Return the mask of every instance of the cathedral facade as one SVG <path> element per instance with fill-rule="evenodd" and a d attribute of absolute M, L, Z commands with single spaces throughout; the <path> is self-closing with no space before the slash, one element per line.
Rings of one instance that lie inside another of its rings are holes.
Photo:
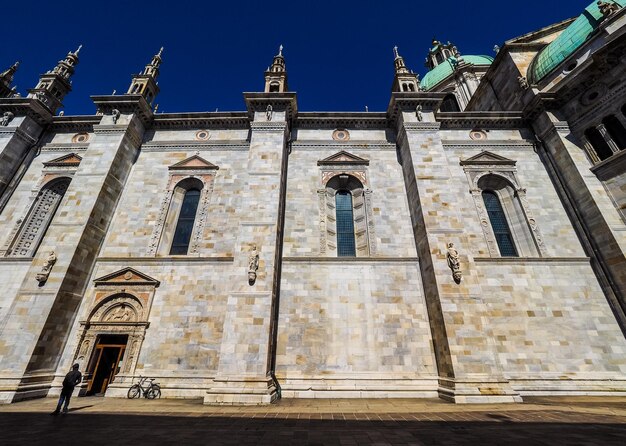
<path fill-rule="evenodd" d="M 0 75 L 0 362 L 0 403 L 60 394 L 62 378 L 74 362 L 86 375 L 80 393 L 122 398 L 139 375 L 157 379 L 166 398 L 203 398 L 206 404 L 265 404 L 281 398 L 404 398 L 439 397 L 459 403 L 516 402 L 528 395 L 624 394 L 626 382 L 626 0 L 593 2 L 580 16 L 505 42 L 493 57 L 461 54 L 454 44 L 434 41 L 427 55 L 428 72 L 421 81 L 394 49 L 394 79 L 387 112 L 298 112 L 297 95 L 289 91 L 282 47 L 266 74 L 263 92 L 244 93 L 246 109 L 240 112 L 157 113 L 154 108 L 162 51 L 134 78 L 126 94 L 94 96 L 96 115 L 66 116 L 57 114 L 79 61 L 79 51 L 71 52 L 23 98 L 11 86 L 17 64 Z"/>

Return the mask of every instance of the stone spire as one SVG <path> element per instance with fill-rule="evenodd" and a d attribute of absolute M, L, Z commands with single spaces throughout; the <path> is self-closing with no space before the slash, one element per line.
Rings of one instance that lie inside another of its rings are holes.
<path fill-rule="evenodd" d="M 265 87 L 264 91 L 267 93 L 283 93 L 288 91 L 287 76 L 284 57 L 282 54 L 283 46 L 280 44 L 278 54 L 274 57 L 272 65 L 267 70 L 265 73 Z"/>
<path fill-rule="evenodd" d="M 79 61 L 78 55 L 82 45 L 74 52 L 70 51 L 64 59 L 58 62 L 54 69 L 41 75 L 37 86 L 33 89 L 29 90 L 28 98 L 33 98 L 38 100 L 50 110 L 54 114 L 59 107 L 62 107 L 62 101 L 67 94 L 71 91 L 71 78 Z"/>
<path fill-rule="evenodd" d="M 143 96 L 150 105 L 153 102 L 160 89 L 156 80 L 159 74 L 159 69 L 162 62 L 162 53 L 164 48 L 162 46 L 158 53 L 154 55 L 150 63 L 146 65 L 141 74 L 134 75 L 130 86 L 126 94 L 137 94 Z"/>
<path fill-rule="evenodd" d="M 415 92 L 419 91 L 419 81 L 418 76 L 408 69 L 405 64 L 404 59 L 399 55 L 397 46 L 393 47 L 394 57 L 394 63 L 395 71 L 394 82 L 392 88 L 392 92 Z"/>
<path fill-rule="evenodd" d="M 394 52 L 395 60 L 394 58 L 395 72 L 397 74 L 402 74 L 409 73 L 409 70 L 407 69 L 403 58 L 399 55 L 397 46 L 394 46 L 393 50 Z"/>
<path fill-rule="evenodd" d="M 444 43 L 433 37 L 432 45 L 427 56 L 425 66 L 430 70 L 434 69 L 435 67 L 451 58 L 453 63 L 457 61 L 462 57 L 456 46 L 450 42 Z"/>
<path fill-rule="evenodd" d="M 15 62 L 12 66 L 0 74 L 0 98 L 12 97 L 14 93 L 11 87 L 14 77 L 15 72 L 16 72 L 20 62 Z"/>

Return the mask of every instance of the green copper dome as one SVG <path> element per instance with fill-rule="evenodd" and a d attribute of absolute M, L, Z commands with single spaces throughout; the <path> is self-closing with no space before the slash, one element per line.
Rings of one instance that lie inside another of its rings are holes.
<path fill-rule="evenodd" d="M 595 0 L 583 12 L 577 19 L 573 22 L 553 41 L 548 45 L 534 58 L 528 71 L 528 80 L 532 83 L 536 83 L 552 71 L 580 47 L 598 27 L 602 20 L 602 15 Z M 616 0 L 613 2 L 618 4 L 622 7 L 626 5 L 626 0 Z"/>
<path fill-rule="evenodd" d="M 457 62 L 457 58 L 453 57 L 450 57 L 428 72 L 420 82 L 420 86 L 425 90 L 429 90 L 438 84 L 449 76 L 453 74 L 454 70 L 454 66 Z M 470 55 L 463 55 L 462 58 L 464 62 L 472 65 L 489 65 L 493 62 L 493 58 L 488 56 Z"/>

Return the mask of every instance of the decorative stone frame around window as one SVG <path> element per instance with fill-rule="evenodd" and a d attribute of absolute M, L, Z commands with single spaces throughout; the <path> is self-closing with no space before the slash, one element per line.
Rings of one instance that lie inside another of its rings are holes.
<path fill-rule="evenodd" d="M 27 205 L 23 210 L 4 243 L 0 249 L 0 257 L 33 257 L 47 230 L 82 159 L 78 154 L 70 153 L 43 163 L 42 175 L 31 191 L 31 196 Z"/>
<path fill-rule="evenodd" d="M 171 240 L 176 227 L 177 219 L 170 211 L 171 210 L 177 187 L 186 181 L 193 180 L 200 181 L 203 185 L 194 223 L 193 234 L 189 244 L 187 255 L 198 254 L 200 243 L 208 215 L 208 207 L 213 190 L 216 175 L 219 167 L 207 161 L 196 154 L 184 160 L 169 167 L 169 178 L 160 209 L 147 252 L 147 256 L 169 255 Z"/>
<path fill-rule="evenodd" d="M 126 375 L 132 375 L 136 367 L 141 345 L 145 337 L 146 330 L 149 326 L 149 313 L 156 290 L 159 286 L 160 282 L 130 267 L 120 270 L 94 280 L 95 295 L 85 320 L 80 321 L 80 329 L 73 362 L 78 362 L 86 372 L 91 368 L 89 362 L 92 357 L 98 335 L 128 335 L 127 348 L 124 358 L 124 362 L 119 374 Z M 85 379 L 89 380 L 90 376 L 86 373 Z"/>
<path fill-rule="evenodd" d="M 320 241 L 320 256 L 337 257 L 337 238 L 335 194 L 341 190 L 348 190 L 352 196 L 356 253 L 356 257 L 362 257 L 375 256 L 377 252 L 374 223 L 373 222 L 372 192 L 368 183 L 368 171 L 369 161 L 344 151 L 341 151 L 331 156 L 319 161 L 321 186 L 318 190 Z"/>
<path fill-rule="evenodd" d="M 488 151 L 484 151 L 459 163 L 464 170 L 470 185 L 470 193 L 472 194 L 488 249 L 491 257 L 500 257 L 500 251 L 487 213 L 482 195 L 483 190 L 489 190 L 496 193 L 503 207 L 515 246 L 520 257 L 547 257 L 547 251 L 537 222 L 531 211 L 526 194 L 526 190 L 520 186 L 520 182 L 517 176 L 516 162 Z"/>

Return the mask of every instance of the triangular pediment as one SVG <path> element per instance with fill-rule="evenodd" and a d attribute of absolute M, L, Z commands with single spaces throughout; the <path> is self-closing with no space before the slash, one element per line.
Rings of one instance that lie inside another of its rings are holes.
<path fill-rule="evenodd" d="M 318 165 L 338 165 L 336 164 L 345 165 L 369 165 L 369 160 L 359 157 L 348 152 L 343 150 L 322 160 L 318 161 Z"/>
<path fill-rule="evenodd" d="M 516 161 L 509 159 L 497 154 L 488 151 L 484 151 L 478 154 L 460 162 L 461 166 L 470 165 L 504 165 L 515 166 Z"/>
<path fill-rule="evenodd" d="M 95 279 L 94 282 L 96 286 L 109 285 L 118 285 L 122 284 L 127 285 L 150 285 L 155 287 L 159 286 L 160 282 L 153 278 L 130 267 L 127 267 L 99 278 Z"/>
<path fill-rule="evenodd" d="M 74 153 L 68 154 L 43 163 L 44 167 L 77 167 L 80 163 L 82 161 L 82 157 Z"/>
<path fill-rule="evenodd" d="M 198 155 L 194 155 L 169 167 L 170 170 L 216 170 L 220 168 L 215 165 L 204 159 Z"/>

